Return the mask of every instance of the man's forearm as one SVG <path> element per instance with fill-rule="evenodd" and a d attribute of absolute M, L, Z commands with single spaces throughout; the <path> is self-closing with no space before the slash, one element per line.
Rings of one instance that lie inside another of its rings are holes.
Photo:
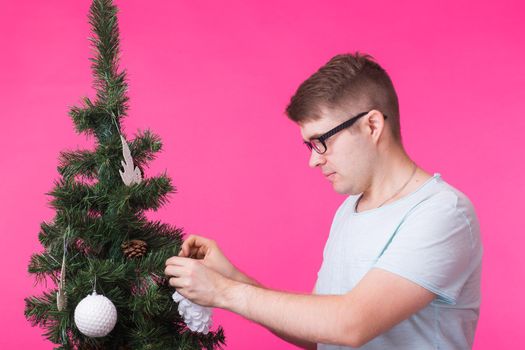
<path fill-rule="evenodd" d="M 303 349 L 310 350 L 317 350 L 317 343 L 309 342 L 305 340 L 293 337 L 277 331 L 277 330 L 265 326 L 268 330 L 280 338 L 287 342 L 297 346 Z M 234 280 L 239 282 L 248 284 L 262 288 L 266 288 L 257 281 L 238 270 L 237 269 L 236 275 L 232 276 Z"/>
<path fill-rule="evenodd" d="M 342 295 L 309 295 L 295 294 L 276 291 L 252 284 L 254 280 L 245 276 L 242 281 L 226 280 L 224 290 L 217 306 L 234 312 L 267 328 L 280 337 L 287 341 L 301 339 L 299 344 L 290 341 L 296 345 L 310 349 L 315 349 L 314 344 L 319 343 L 347 345 L 352 345 L 356 335 L 354 330 L 350 329 L 351 311 L 344 303 L 348 303 Z M 247 283 L 248 279 L 251 283 Z"/>
<path fill-rule="evenodd" d="M 230 278 L 234 280 L 242 283 L 249 284 L 263 288 L 265 288 L 259 282 L 245 274 L 239 270 L 237 269 L 232 277 L 231 275 Z"/>

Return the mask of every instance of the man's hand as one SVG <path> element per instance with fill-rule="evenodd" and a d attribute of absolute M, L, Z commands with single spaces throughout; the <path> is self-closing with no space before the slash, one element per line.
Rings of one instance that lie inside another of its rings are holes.
<path fill-rule="evenodd" d="M 252 278 L 244 274 L 235 267 L 225 256 L 214 241 L 206 238 L 195 235 L 190 235 L 184 242 L 178 255 L 180 257 L 190 257 L 198 259 L 204 265 L 221 274 L 226 277 L 239 282 L 253 285 L 260 288 L 264 288 L 261 284 Z M 298 346 L 304 349 L 315 350 L 316 344 L 305 341 L 285 335 L 270 328 L 268 329 L 277 336 L 288 342 Z M 177 259 L 171 258 L 166 261 L 166 265 L 171 265 L 176 263 Z M 172 273 L 171 268 L 166 270 L 167 274 Z M 216 304 L 220 302 L 216 300 L 209 303 Z"/>
<path fill-rule="evenodd" d="M 207 267 L 199 260 L 182 257 L 172 257 L 166 261 L 165 275 L 169 277 L 169 284 L 177 290 L 182 295 L 193 302 L 202 306 L 211 307 L 220 307 L 223 295 L 229 284 L 232 280 L 228 279 L 219 273 Z"/>
<path fill-rule="evenodd" d="M 235 276 L 238 272 L 235 266 L 227 259 L 218 246 L 215 241 L 196 235 L 190 235 L 184 242 L 178 255 L 181 257 L 188 257 L 197 259 L 201 259 L 203 264 L 230 279 L 235 279 Z M 168 258 L 167 265 L 170 261 Z"/>

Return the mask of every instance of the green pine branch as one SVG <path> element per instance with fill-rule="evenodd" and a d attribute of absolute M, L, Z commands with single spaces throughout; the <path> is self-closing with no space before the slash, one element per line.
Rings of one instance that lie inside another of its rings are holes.
<path fill-rule="evenodd" d="M 65 178 L 72 178 L 76 176 L 82 176 L 88 179 L 95 179 L 97 172 L 97 163 L 98 165 L 97 153 L 89 150 L 78 150 L 76 151 L 61 151 L 59 157 L 59 165 L 57 169 L 60 174 Z"/>
<path fill-rule="evenodd" d="M 130 145 L 130 150 L 133 158 L 137 165 L 142 167 L 146 166 L 148 162 L 155 160 L 155 154 L 161 151 L 162 147 L 162 142 L 159 136 L 154 134 L 149 130 L 139 131 L 133 141 Z"/>

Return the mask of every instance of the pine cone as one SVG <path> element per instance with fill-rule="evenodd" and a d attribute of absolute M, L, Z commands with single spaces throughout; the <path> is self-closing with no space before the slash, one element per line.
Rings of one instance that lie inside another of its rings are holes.
<path fill-rule="evenodd" d="M 133 240 L 125 242 L 121 245 L 122 250 L 124 254 L 127 258 L 131 258 L 144 256 L 147 250 L 147 243 L 144 241 L 136 239 Z"/>

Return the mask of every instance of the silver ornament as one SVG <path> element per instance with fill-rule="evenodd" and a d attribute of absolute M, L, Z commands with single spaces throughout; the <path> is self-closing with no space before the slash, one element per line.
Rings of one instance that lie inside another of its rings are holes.
<path fill-rule="evenodd" d="M 103 337 L 110 333 L 113 329 L 117 320 L 117 311 L 115 306 L 108 298 L 93 291 L 93 293 L 82 299 L 75 309 L 74 316 L 75 323 L 80 332 L 89 337 Z"/>
<path fill-rule="evenodd" d="M 60 279 L 58 284 L 57 299 L 56 297 L 57 303 L 57 307 L 58 311 L 62 311 L 66 308 L 67 304 L 67 297 L 65 289 L 66 271 L 66 259 L 67 249 L 66 236 L 70 231 L 70 227 L 68 226 L 63 238 L 64 242 L 63 243 L 63 256 L 61 268 Z"/>
<path fill-rule="evenodd" d="M 58 311 L 62 311 L 66 308 L 67 304 L 67 298 L 65 290 L 65 278 L 66 260 L 66 256 L 64 252 L 62 263 L 60 279 L 58 287 L 57 296 L 57 307 Z"/>
<path fill-rule="evenodd" d="M 142 176 L 139 168 L 134 166 L 133 159 L 128 145 L 126 141 L 122 135 L 120 135 L 121 140 L 122 144 L 123 154 L 124 160 L 120 161 L 125 171 L 118 170 L 122 179 L 126 186 L 129 186 L 133 184 L 139 184 L 142 180 Z"/>

